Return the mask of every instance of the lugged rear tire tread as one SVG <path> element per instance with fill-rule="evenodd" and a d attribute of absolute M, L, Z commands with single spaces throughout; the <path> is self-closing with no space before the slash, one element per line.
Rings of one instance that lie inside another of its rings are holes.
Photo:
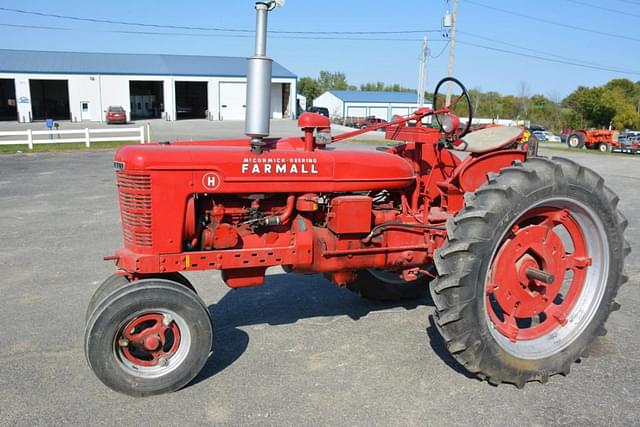
<path fill-rule="evenodd" d="M 624 258 L 631 249 L 622 236 L 628 223 L 617 209 L 618 197 L 604 184 L 604 180 L 595 172 L 567 159 L 533 157 L 524 163 L 515 162 L 513 166 L 504 169 L 473 194 L 465 196 L 465 207 L 447 223 L 448 241 L 435 253 L 435 264 L 438 275 L 429 288 L 436 308 L 434 322 L 452 356 L 470 372 L 494 385 L 510 383 L 520 388 L 530 381 L 547 382 L 551 375 L 569 373 L 571 364 L 584 355 L 594 337 L 604 330 L 603 326 L 610 313 L 618 309 L 620 305 L 614 300 L 619 288 L 627 279 L 622 273 Z M 533 368 L 517 367 L 513 364 L 514 357 L 500 349 L 489 332 L 483 309 L 477 308 L 484 304 L 484 280 L 493 246 L 498 243 L 492 241 L 500 238 L 499 229 L 506 227 L 505 218 L 514 215 L 518 199 L 525 200 L 536 193 L 569 194 L 578 190 L 591 192 L 607 213 L 611 224 L 605 224 L 608 240 L 616 245 L 610 247 L 612 262 L 607 289 L 597 313 L 583 334 L 570 344 L 566 351 L 578 345 L 567 359 L 564 351 L 545 358 L 546 366 Z M 583 337 L 596 321 L 600 324 L 591 336 Z"/>

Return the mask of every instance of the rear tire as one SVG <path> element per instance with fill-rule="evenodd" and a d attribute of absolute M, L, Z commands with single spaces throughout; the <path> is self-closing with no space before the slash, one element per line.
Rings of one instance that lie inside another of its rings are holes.
<path fill-rule="evenodd" d="M 522 387 L 528 381 L 546 382 L 552 374 L 568 374 L 572 363 L 579 360 L 595 337 L 606 333 L 603 326 L 610 313 L 620 307 L 614 300 L 620 286 L 627 278 L 622 274 L 624 259 L 631 249 L 622 236 L 628 222 L 617 209 L 618 198 L 595 172 L 565 159 L 530 158 L 527 162 L 515 164 L 490 177 L 488 182 L 474 193 L 465 197 L 465 206 L 448 224 L 448 241 L 436 253 L 435 261 L 439 276 L 432 284 L 431 291 L 436 308 L 435 322 L 450 352 L 466 369 L 493 384 L 507 382 Z M 530 267 L 554 273 L 548 285 L 528 276 Z M 561 226 L 569 236 L 569 242 L 561 242 Z"/>
<path fill-rule="evenodd" d="M 567 140 L 567 144 L 569 148 L 573 148 L 580 149 L 584 147 L 585 143 L 585 138 L 584 134 L 580 133 L 573 133 L 568 136 Z"/>
<path fill-rule="evenodd" d="M 135 286 L 122 288 L 109 296 L 90 317 L 85 332 L 85 355 L 91 369 L 102 382 L 113 390 L 132 396 L 147 396 L 175 391 L 186 385 L 201 371 L 209 356 L 213 340 L 212 323 L 206 306 L 197 295 L 177 283 L 159 279 L 145 279 L 136 282 Z"/>
<path fill-rule="evenodd" d="M 425 275 L 420 275 L 416 280 L 410 281 L 403 280 L 397 273 L 371 269 L 357 271 L 357 279 L 347 285 L 348 289 L 359 294 L 365 298 L 376 301 L 396 301 L 418 299 L 427 293 L 429 286 L 430 278 Z"/>

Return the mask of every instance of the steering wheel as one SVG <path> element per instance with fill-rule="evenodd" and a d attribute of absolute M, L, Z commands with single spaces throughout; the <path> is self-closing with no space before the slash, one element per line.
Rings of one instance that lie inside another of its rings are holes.
<path fill-rule="evenodd" d="M 462 132 L 457 137 L 461 138 L 469 132 L 471 126 L 473 115 L 473 110 L 471 100 L 466 87 L 457 79 L 453 77 L 446 77 L 438 82 L 434 91 L 433 110 L 437 112 L 438 108 L 437 104 L 439 92 L 443 84 L 450 82 L 454 83 L 462 89 L 462 94 L 455 98 L 446 108 L 450 110 L 464 98 L 466 98 L 467 102 L 469 116 L 465 127 Z M 444 132 L 444 129 L 439 117 L 439 114 L 435 114 L 435 119 L 441 131 Z"/>

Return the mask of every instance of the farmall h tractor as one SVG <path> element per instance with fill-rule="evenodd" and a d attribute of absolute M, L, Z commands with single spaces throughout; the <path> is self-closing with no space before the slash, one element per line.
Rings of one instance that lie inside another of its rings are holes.
<path fill-rule="evenodd" d="M 124 244 L 112 257 L 118 270 L 96 290 L 88 308 L 85 344 L 87 362 L 101 381 L 116 391 L 138 396 L 175 391 L 188 383 L 201 371 L 212 349 L 213 330 L 208 309 L 182 272 L 217 269 L 230 289 L 263 285 L 267 268 L 281 266 L 290 273 L 322 273 L 334 283 L 377 301 L 416 298 L 429 290 L 435 306 L 435 323 L 450 352 L 468 371 L 493 384 L 508 382 L 521 387 L 528 381 L 546 382 L 552 374 L 567 374 L 595 337 L 603 332 L 607 316 L 618 307 L 614 299 L 623 281 L 623 262 L 630 249 L 622 236 L 627 222 L 617 209 L 618 198 L 596 173 L 567 159 L 538 157 L 534 146 L 523 145 L 521 128 L 491 127 L 471 132 L 471 103 L 464 87 L 454 78 L 443 79 L 435 90 L 433 108 L 421 108 L 408 116 L 362 130 L 331 137 L 329 119 L 312 113 L 301 114 L 298 123 L 303 135 L 269 139 L 271 60 L 266 57 L 266 17 L 278 1 L 256 2 L 257 18 L 256 54 L 248 60 L 246 139 L 124 146 L 115 154 L 115 165 Z M 335 147 L 332 143 L 383 127 L 387 138 L 398 143 L 380 150 L 353 150 Z M 437 106 L 441 87 L 458 85 L 459 93 L 450 105 Z M 467 110 L 464 121 L 452 112 L 464 104 Z M 424 124 L 432 117 L 434 126 Z"/>

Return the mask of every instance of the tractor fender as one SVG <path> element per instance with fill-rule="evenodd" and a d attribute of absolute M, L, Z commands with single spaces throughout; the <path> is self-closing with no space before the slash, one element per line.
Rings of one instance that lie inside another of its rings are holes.
<path fill-rule="evenodd" d="M 471 156 L 464 160 L 458 169 L 458 187 L 465 193 L 470 192 L 474 192 L 482 185 L 487 182 L 489 173 L 498 173 L 501 169 L 511 166 L 514 161 L 519 161 L 524 162 L 527 156 L 526 152 L 519 150 L 501 150 L 491 152 L 477 157 Z"/>

